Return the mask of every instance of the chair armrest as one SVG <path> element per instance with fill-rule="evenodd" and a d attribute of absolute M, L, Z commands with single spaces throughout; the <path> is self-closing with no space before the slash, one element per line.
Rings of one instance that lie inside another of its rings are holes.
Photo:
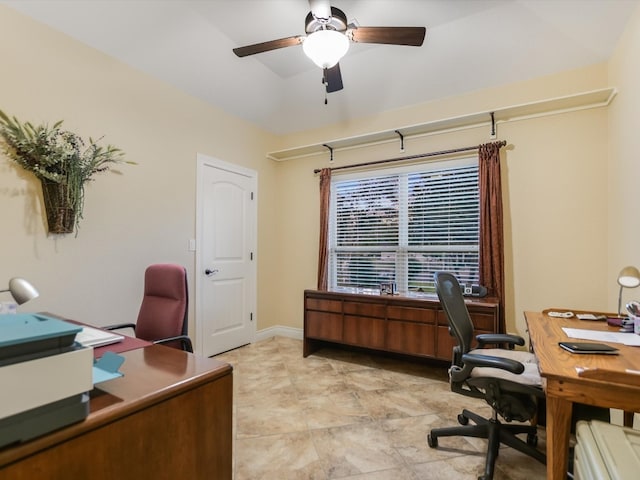
<path fill-rule="evenodd" d="M 523 364 L 515 360 L 507 358 L 485 355 L 477 354 L 463 354 L 462 359 L 465 365 L 469 365 L 473 368 L 478 367 L 487 367 L 496 368 L 508 371 L 515 374 L 521 374 L 525 368 Z"/>
<path fill-rule="evenodd" d="M 495 345 L 506 344 L 508 349 L 513 349 L 515 345 L 521 346 L 525 345 L 525 340 L 521 336 L 510 334 L 480 334 L 475 337 L 480 347 L 483 347 L 490 344 Z"/>
<path fill-rule="evenodd" d="M 156 340 L 151 343 L 158 344 L 162 344 L 169 343 L 175 341 L 180 341 L 184 350 L 188 352 L 193 353 L 193 348 L 192 343 L 189 337 L 184 335 L 177 336 L 171 337 Z"/>
<path fill-rule="evenodd" d="M 450 368 L 449 372 L 451 381 L 454 383 L 464 382 L 470 378 L 472 370 L 477 367 L 487 367 L 496 368 L 510 372 L 514 374 L 521 374 L 524 370 L 524 365 L 517 361 L 508 358 L 486 355 L 475 353 L 467 353 L 462 355 L 461 360 L 462 365 L 455 365 Z"/>
<path fill-rule="evenodd" d="M 132 328 L 135 332 L 136 324 L 130 323 L 124 323 L 122 324 L 117 324 L 106 326 L 100 327 L 106 330 L 116 330 L 126 328 Z"/>

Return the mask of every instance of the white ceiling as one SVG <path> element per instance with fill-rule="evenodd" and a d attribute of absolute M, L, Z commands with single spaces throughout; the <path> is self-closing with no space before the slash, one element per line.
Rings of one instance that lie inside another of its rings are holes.
<path fill-rule="evenodd" d="M 345 12 L 349 21 L 356 20 L 360 26 L 426 26 L 427 34 L 423 47 L 354 44 L 340 63 L 345 90 L 330 94 L 325 106 L 321 70 L 305 57 L 299 45 L 238 59 L 231 48 L 304 33 L 304 20 L 309 8 L 307 0 L 0 0 L 5 4 L 155 77 L 163 80 L 199 98 L 275 133 L 289 133 L 489 87 L 501 85 L 601 62 L 608 59 L 631 14 L 640 4 L 639 0 L 332 0 L 332 4 Z"/>

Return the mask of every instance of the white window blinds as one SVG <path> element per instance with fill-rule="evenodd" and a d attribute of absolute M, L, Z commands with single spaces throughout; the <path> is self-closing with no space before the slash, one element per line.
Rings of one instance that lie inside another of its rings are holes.
<path fill-rule="evenodd" d="M 329 259 L 329 287 L 333 289 L 378 289 L 381 283 L 396 282 L 399 292 L 434 292 L 433 272 L 444 269 L 455 274 L 463 284 L 478 284 L 479 197 L 477 159 L 468 159 L 464 161 L 431 163 L 390 173 L 353 176 L 334 176 L 332 183 Z"/>

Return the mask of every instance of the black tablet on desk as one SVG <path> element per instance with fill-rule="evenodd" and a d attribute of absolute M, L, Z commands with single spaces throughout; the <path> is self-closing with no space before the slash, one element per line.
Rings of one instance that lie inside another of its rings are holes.
<path fill-rule="evenodd" d="M 618 354 L 618 349 L 602 343 L 578 342 L 564 341 L 566 342 L 559 342 L 559 346 L 572 353 L 585 354 L 611 354 L 615 355 Z"/>

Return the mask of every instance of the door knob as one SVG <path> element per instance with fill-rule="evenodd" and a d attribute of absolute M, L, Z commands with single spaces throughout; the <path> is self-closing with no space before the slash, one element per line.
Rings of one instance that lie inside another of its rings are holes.
<path fill-rule="evenodd" d="M 207 276 L 211 276 L 219 272 L 219 269 L 215 269 L 211 270 L 212 269 L 206 269 L 205 271 L 205 275 Z"/>

